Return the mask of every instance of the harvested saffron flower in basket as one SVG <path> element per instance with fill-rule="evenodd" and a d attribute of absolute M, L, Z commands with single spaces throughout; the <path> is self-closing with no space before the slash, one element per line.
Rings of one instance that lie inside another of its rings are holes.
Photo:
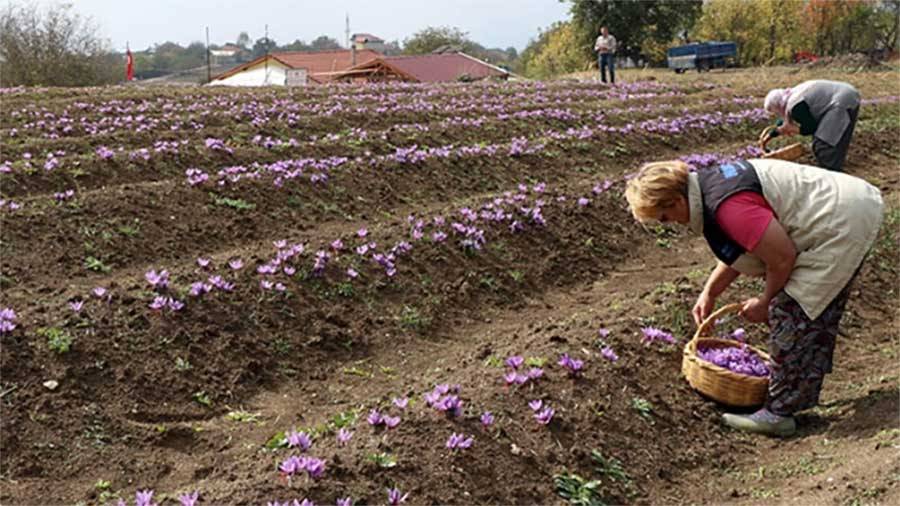
<path fill-rule="evenodd" d="M 769 369 L 761 357 L 745 345 L 738 347 L 710 348 L 698 347 L 697 352 L 697 356 L 706 361 L 727 369 L 736 373 L 752 376 L 764 377 L 769 375 Z"/>

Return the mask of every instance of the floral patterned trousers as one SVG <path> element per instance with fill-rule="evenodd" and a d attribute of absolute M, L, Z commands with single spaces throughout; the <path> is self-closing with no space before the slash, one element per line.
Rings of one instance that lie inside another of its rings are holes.
<path fill-rule="evenodd" d="M 783 416 L 790 416 L 796 412 L 817 406 L 825 375 L 831 372 L 836 336 L 853 281 L 852 278 L 819 317 L 811 321 L 800 305 L 782 290 L 769 304 L 769 321 L 770 333 L 768 341 L 769 352 L 772 359 L 770 380 L 766 408 L 772 413 Z"/>

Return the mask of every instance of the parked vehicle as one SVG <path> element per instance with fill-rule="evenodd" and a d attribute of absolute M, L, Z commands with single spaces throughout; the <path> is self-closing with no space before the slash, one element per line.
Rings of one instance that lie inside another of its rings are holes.
<path fill-rule="evenodd" d="M 678 74 L 690 69 L 695 69 L 699 72 L 716 68 L 732 67 L 736 65 L 737 55 L 736 42 L 706 42 L 704 43 L 693 43 L 670 48 L 667 53 L 668 67 L 672 69 Z"/>

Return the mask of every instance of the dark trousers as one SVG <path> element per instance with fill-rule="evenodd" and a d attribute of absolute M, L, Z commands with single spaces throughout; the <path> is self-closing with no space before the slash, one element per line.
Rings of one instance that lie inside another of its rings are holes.
<path fill-rule="evenodd" d="M 846 158 L 858 115 L 859 107 L 854 108 L 847 111 L 850 117 L 850 122 L 836 146 L 832 146 L 814 136 L 812 144 L 814 155 L 820 167 L 830 170 L 841 172 L 844 162 Z"/>
<path fill-rule="evenodd" d="M 599 64 L 601 75 L 601 79 L 603 83 L 607 82 L 606 75 L 606 68 L 609 67 L 610 81 L 611 83 L 615 83 L 615 70 L 614 55 L 610 53 L 601 53 L 599 57 Z"/>

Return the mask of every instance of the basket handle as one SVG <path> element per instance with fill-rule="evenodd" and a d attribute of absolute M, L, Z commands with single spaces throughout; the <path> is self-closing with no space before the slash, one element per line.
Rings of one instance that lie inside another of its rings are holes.
<path fill-rule="evenodd" d="M 727 313 L 740 311 L 743 306 L 741 303 L 733 303 L 722 307 L 711 314 L 699 325 L 695 334 L 692 339 L 692 341 L 698 339 L 707 329 L 710 326 L 714 323 L 715 319 L 722 315 Z"/>

